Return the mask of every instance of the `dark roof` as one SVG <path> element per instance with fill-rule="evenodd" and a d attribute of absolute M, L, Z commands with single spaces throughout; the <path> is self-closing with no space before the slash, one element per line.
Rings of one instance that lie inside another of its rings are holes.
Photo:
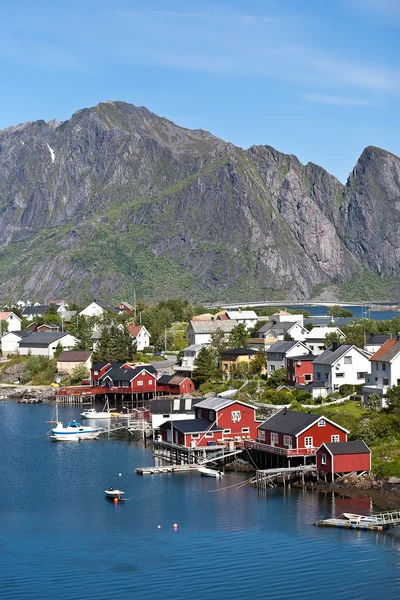
<path fill-rule="evenodd" d="M 162 376 L 158 378 L 157 383 L 158 384 L 163 385 L 167 385 L 170 381 L 172 379 L 173 375 L 160 375 Z"/>
<path fill-rule="evenodd" d="M 111 363 L 105 362 L 97 362 L 92 365 L 92 370 L 96 371 L 100 371 L 103 367 Z"/>
<path fill-rule="evenodd" d="M 303 327 L 301 323 L 297 322 L 285 322 L 269 321 L 261 327 L 258 331 L 258 333 L 267 333 L 275 328 L 279 333 L 284 333 L 291 329 L 294 325 L 299 325 Z"/>
<path fill-rule="evenodd" d="M 260 426 L 258 429 L 291 435 L 295 435 L 309 426 L 321 417 L 316 416 L 318 415 L 296 412 L 283 409 L 271 417 Z"/>
<path fill-rule="evenodd" d="M 181 398 L 177 399 L 158 399 L 152 400 L 151 405 L 151 410 L 152 414 L 190 413 L 194 413 L 194 409 L 192 403 L 192 399 L 186 399 Z M 173 408 L 179 403 L 179 408 Z M 190 405 L 190 408 L 185 408 Z"/>
<path fill-rule="evenodd" d="M 224 355 L 232 355 L 236 356 L 243 355 L 248 355 L 257 354 L 258 352 L 249 348 L 234 348 L 232 349 L 225 350 L 221 353 Z"/>
<path fill-rule="evenodd" d="M 70 335 L 66 332 L 33 332 L 28 336 L 26 340 L 19 343 L 20 347 L 26 347 L 32 345 L 32 344 L 37 345 L 41 345 L 46 346 L 56 341 L 61 339 L 67 335 Z"/>
<path fill-rule="evenodd" d="M 39 306 L 35 306 L 25 307 L 22 313 L 23 316 L 36 315 L 42 315 L 49 309 L 49 305 L 37 305 Z"/>
<path fill-rule="evenodd" d="M 299 343 L 298 341 L 280 341 L 275 343 L 270 346 L 266 353 L 285 353 L 287 352 Z"/>
<path fill-rule="evenodd" d="M 341 344 L 336 348 L 334 350 L 334 346 L 330 347 L 317 357 L 314 362 L 316 364 L 324 364 L 331 365 L 333 364 L 352 349 L 353 346 L 349 344 Z"/>
<path fill-rule="evenodd" d="M 200 418 L 181 420 L 173 421 L 173 425 L 174 429 L 177 429 L 183 433 L 203 433 L 207 431 L 223 431 L 223 428 L 216 425 L 211 425 L 210 421 Z M 160 426 L 170 426 L 170 421 L 168 421 Z"/>
<path fill-rule="evenodd" d="M 317 356 L 311 353 L 307 355 L 292 356 L 287 358 L 289 359 L 287 360 L 302 361 L 313 361 Z"/>
<path fill-rule="evenodd" d="M 85 362 L 91 357 L 92 353 L 91 351 L 63 351 L 57 359 L 58 362 Z"/>
<path fill-rule="evenodd" d="M 33 334 L 31 333 L 33 332 L 25 330 L 21 330 L 19 331 L 15 331 L 9 332 L 7 333 L 12 333 L 20 337 L 21 338 L 25 338 Z"/>
<path fill-rule="evenodd" d="M 332 319 L 329 317 L 309 317 L 304 319 L 304 325 L 308 324 L 312 324 L 314 326 L 328 326 L 330 325 L 338 327 L 348 325 L 354 321 L 356 317 L 348 318 L 340 317 Z"/>
<path fill-rule="evenodd" d="M 110 311 L 110 312 L 119 313 L 119 310 L 114 307 L 111 305 L 103 301 L 95 300 L 94 299 L 94 303 L 98 304 L 100 306 L 104 309 Z"/>
<path fill-rule="evenodd" d="M 333 443 L 326 443 L 324 444 L 333 455 L 356 454 L 361 454 L 366 453 L 370 454 L 370 450 L 363 440 L 357 440 L 356 441 L 352 441 Z"/>
<path fill-rule="evenodd" d="M 369 336 L 368 334 L 366 341 L 366 345 L 384 344 L 389 338 L 390 340 L 390 335 L 386 334 L 370 334 Z"/>
<path fill-rule="evenodd" d="M 139 366 L 135 368 L 120 368 L 125 363 L 112 363 L 111 368 L 104 374 L 99 378 L 99 381 L 103 381 L 105 377 L 110 377 L 114 381 L 131 381 L 140 373 L 144 370 L 153 375 L 157 374 L 157 372 L 152 365 L 147 365 Z M 120 366 L 114 366 L 116 365 L 122 365 Z"/>

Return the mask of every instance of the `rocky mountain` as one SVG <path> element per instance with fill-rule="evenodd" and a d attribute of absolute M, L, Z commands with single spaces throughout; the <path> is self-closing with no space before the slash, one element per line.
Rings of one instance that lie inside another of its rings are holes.
<path fill-rule="evenodd" d="M 142 108 L 116 101 L 102 103 L 93 108 L 80 110 L 64 123 L 39 121 L 26 123 L 0 131 L 0 297 L 4 300 L 20 298 L 40 299 L 62 296 L 78 299 L 93 297 L 109 299 L 131 298 L 134 287 L 139 298 L 156 299 L 168 296 L 184 296 L 202 300 L 307 299 L 317 296 L 379 299 L 399 293 L 400 249 L 400 158 L 372 146 L 364 150 L 345 186 L 316 164 L 302 165 L 295 156 L 283 154 L 268 146 L 254 146 L 244 151 L 201 130 L 187 130 Z"/>

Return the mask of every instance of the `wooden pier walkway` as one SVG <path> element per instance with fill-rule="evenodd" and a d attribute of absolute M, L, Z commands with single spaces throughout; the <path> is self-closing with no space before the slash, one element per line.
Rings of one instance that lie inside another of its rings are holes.
<path fill-rule="evenodd" d="M 322 527 L 332 527 L 353 529 L 379 531 L 384 531 L 390 527 L 394 527 L 400 525 L 400 510 L 391 511 L 369 515 L 354 515 L 354 518 L 333 518 L 317 521 L 314 525 Z M 364 520 L 370 518 L 372 521 Z"/>
<path fill-rule="evenodd" d="M 316 472 L 316 465 L 309 465 L 307 466 L 285 467 L 257 470 L 256 477 L 249 483 L 254 487 L 265 489 L 268 487 L 277 487 L 275 482 L 277 478 L 281 477 L 285 486 L 286 477 L 295 474 L 299 474 L 302 478 L 304 484 L 304 474 L 309 473 Z"/>
<path fill-rule="evenodd" d="M 136 468 L 135 470 L 136 474 L 142 475 L 151 474 L 174 473 L 176 472 L 183 473 L 181 472 L 197 471 L 199 465 L 193 464 L 185 464 L 181 465 L 154 466 Z"/>

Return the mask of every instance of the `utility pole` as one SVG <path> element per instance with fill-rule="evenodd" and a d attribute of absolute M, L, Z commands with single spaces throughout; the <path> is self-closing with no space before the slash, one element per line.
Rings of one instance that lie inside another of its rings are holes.
<path fill-rule="evenodd" d="M 133 305 L 134 319 L 136 322 L 136 315 L 137 307 L 136 298 L 136 294 L 135 287 L 133 291 L 133 295 L 134 301 L 133 299 L 134 304 Z"/>
<path fill-rule="evenodd" d="M 164 349 L 166 353 L 167 347 L 167 327 L 165 324 L 164 339 Z"/>

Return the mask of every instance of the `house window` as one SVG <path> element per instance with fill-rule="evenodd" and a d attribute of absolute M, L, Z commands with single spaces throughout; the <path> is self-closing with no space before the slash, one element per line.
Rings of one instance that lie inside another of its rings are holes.
<path fill-rule="evenodd" d="M 214 411 L 210 410 L 209 413 L 209 417 L 210 421 L 214 421 L 215 417 L 215 415 Z"/>
<path fill-rule="evenodd" d="M 367 374 L 366 372 L 357 372 L 357 379 L 365 379 L 365 378 Z"/>
<path fill-rule="evenodd" d="M 316 378 L 319 382 L 321 379 L 321 372 L 316 372 Z"/>
<path fill-rule="evenodd" d="M 326 465 L 327 459 L 327 458 L 326 454 L 322 454 L 321 459 L 321 463 L 322 465 Z"/>
<path fill-rule="evenodd" d="M 283 441 L 284 445 L 290 448 L 292 447 L 292 437 L 290 436 L 284 435 Z"/>
<path fill-rule="evenodd" d="M 339 378 L 344 378 L 344 375 L 346 374 L 342 373 L 336 373 L 336 377 Z"/>
<path fill-rule="evenodd" d="M 152 380 L 148 380 L 148 384 L 151 385 L 152 385 Z"/>
<path fill-rule="evenodd" d="M 198 418 L 202 418 L 202 409 L 198 409 L 198 415 L 197 413 Z"/>
<path fill-rule="evenodd" d="M 170 414 L 163 414 L 163 418 L 169 419 L 170 418 Z"/>
<path fill-rule="evenodd" d="M 312 375 L 310 374 L 305 374 L 304 376 L 304 380 L 307 381 L 311 381 L 312 379 Z"/>
<path fill-rule="evenodd" d="M 207 432 L 205 435 L 206 438 L 212 438 L 214 437 L 213 432 Z"/>
<path fill-rule="evenodd" d="M 249 433 L 249 431 L 250 431 L 248 427 L 244 427 L 246 428 L 242 428 L 242 433 Z"/>
<path fill-rule="evenodd" d="M 379 381 L 378 380 L 378 377 L 375 377 L 375 382 Z"/>
<path fill-rule="evenodd" d="M 332 435 L 331 438 L 331 442 L 334 443 L 339 443 L 340 441 L 340 436 L 338 435 Z"/>
<path fill-rule="evenodd" d="M 329 373 L 326 373 L 324 374 L 325 380 L 326 381 L 330 380 L 329 379 Z"/>
<path fill-rule="evenodd" d="M 277 433 L 271 433 L 271 445 L 277 444 L 279 441 L 279 434 Z"/>
<path fill-rule="evenodd" d="M 318 350 L 324 350 L 324 346 L 322 345 L 320 346 L 318 346 Z"/>
<path fill-rule="evenodd" d="M 129 382 L 122 382 L 122 387 L 127 388 L 129 388 Z"/>
<path fill-rule="evenodd" d="M 350 356 L 345 356 L 344 359 L 344 364 L 352 364 L 352 357 Z"/>
<path fill-rule="evenodd" d="M 137 381 L 137 385 L 139 386 L 143 386 L 143 381 Z"/>
<path fill-rule="evenodd" d="M 231 429 L 225 429 L 223 430 L 223 434 L 224 434 L 226 435 L 231 433 Z"/>
<path fill-rule="evenodd" d="M 386 371 L 386 363 L 382 363 L 382 370 L 385 371 Z"/>
<path fill-rule="evenodd" d="M 227 370 L 228 370 L 229 366 L 227 363 L 224 363 L 224 369 Z"/>
<path fill-rule="evenodd" d="M 265 440 L 265 432 L 266 431 L 262 430 L 260 432 L 260 439 Z"/>
<path fill-rule="evenodd" d="M 383 385 L 389 385 L 389 380 L 388 378 L 384 378 L 383 381 Z"/>
<path fill-rule="evenodd" d="M 400 384 L 400 379 L 397 379 L 397 386 L 399 386 Z"/>
<path fill-rule="evenodd" d="M 324 419 L 320 419 L 318 423 L 318 427 L 325 427 L 326 425 L 326 421 Z"/>
<path fill-rule="evenodd" d="M 94 371 L 94 375 L 97 376 L 99 372 L 98 371 Z"/>
<path fill-rule="evenodd" d="M 193 439 L 197 439 L 201 436 L 197 433 L 193 433 L 192 435 L 191 433 L 191 438 Z"/>
<path fill-rule="evenodd" d="M 273 372 L 275 371 L 275 365 L 270 365 L 270 371 Z"/>
<path fill-rule="evenodd" d="M 240 422 L 241 418 L 241 412 L 239 411 L 231 411 L 232 423 Z"/>
<path fill-rule="evenodd" d="M 310 448 L 313 447 L 313 437 L 305 437 L 305 446 L 306 448 Z"/>

